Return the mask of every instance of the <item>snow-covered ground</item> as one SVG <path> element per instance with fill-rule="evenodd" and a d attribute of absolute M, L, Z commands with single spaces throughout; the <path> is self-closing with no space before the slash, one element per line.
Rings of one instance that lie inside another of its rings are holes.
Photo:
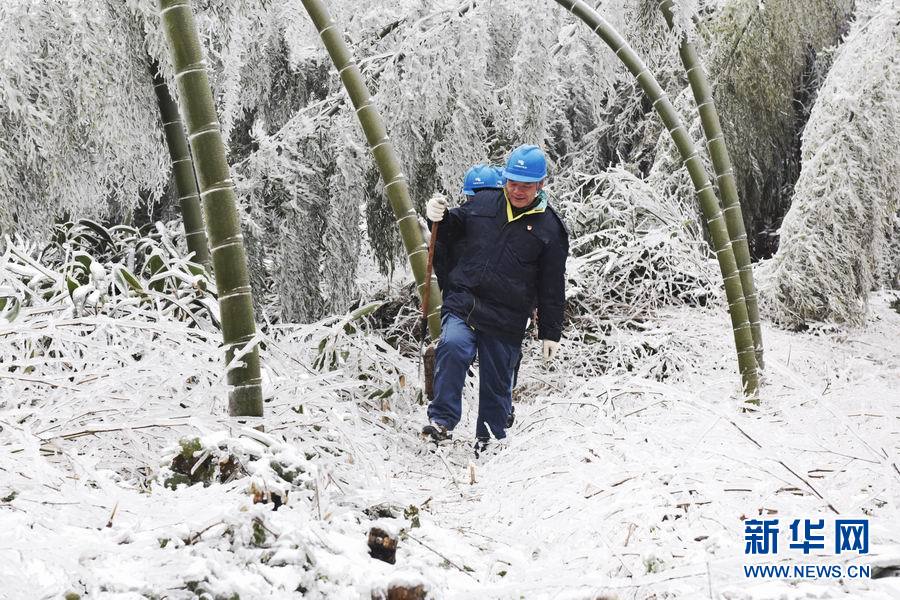
<path fill-rule="evenodd" d="M 265 435 L 226 417 L 218 340 L 177 323 L 150 323 L 104 317 L 65 318 L 53 313 L 30 314 L 0 328 L 0 360 L 18 367 L 0 374 L 0 598 L 59 598 L 69 591 L 91 598 L 291 598 L 369 598 L 397 583 L 422 584 L 432 598 L 729 598 L 900 598 L 900 579 L 783 580 L 745 578 L 745 563 L 900 565 L 900 315 L 890 305 L 897 295 L 874 296 L 865 329 L 816 328 L 799 334 L 766 327 L 766 381 L 759 411 L 741 411 L 732 341 L 724 314 L 712 309 L 677 309 L 660 314 L 658 326 L 676 330 L 694 359 L 676 381 L 659 382 L 619 373 L 586 380 L 567 371 L 564 360 L 548 371 L 535 360 L 538 347 L 529 345 L 513 434 L 497 453 L 474 461 L 469 449 L 477 386 L 467 388 L 465 422 L 452 445 L 431 451 L 417 436 L 425 411 L 417 402 L 418 364 L 365 337 L 335 336 L 336 349 L 348 352 L 348 368 L 319 374 L 311 363 L 323 327 L 285 328 L 263 351 L 274 397 L 266 404 Z M 870 518 L 870 553 L 834 555 L 831 541 L 810 556 L 787 548 L 791 519 Z M 236 455 L 247 473 L 221 483 L 166 488 L 162 482 L 179 438 L 198 437 L 212 454 Z M 779 553 L 766 559 L 745 556 L 745 518 L 780 519 Z M 369 557 L 366 534 L 374 525 L 400 535 L 395 566 Z M 393 386 L 392 396 L 368 398 L 375 384 Z M 253 503 L 273 492 L 287 504 Z M 290 482 L 276 474 L 288 468 L 297 472 Z"/>

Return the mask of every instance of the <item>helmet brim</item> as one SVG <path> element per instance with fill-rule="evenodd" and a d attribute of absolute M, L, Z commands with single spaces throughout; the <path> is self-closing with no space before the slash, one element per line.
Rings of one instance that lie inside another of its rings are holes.
<path fill-rule="evenodd" d="M 503 177 L 508 180 L 525 183 L 531 183 L 543 181 L 546 177 L 546 175 L 538 177 L 534 176 L 530 176 L 519 174 L 514 173 L 504 170 L 503 173 Z"/>

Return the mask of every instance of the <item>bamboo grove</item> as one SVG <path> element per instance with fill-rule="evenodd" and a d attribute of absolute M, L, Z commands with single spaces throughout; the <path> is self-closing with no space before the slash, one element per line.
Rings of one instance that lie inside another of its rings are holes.
<path fill-rule="evenodd" d="M 742 384 L 747 402 L 759 402 L 759 372 L 763 364 L 763 346 L 748 244 L 733 170 L 706 75 L 694 47 L 684 34 L 678 49 L 696 102 L 715 173 L 715 182 L 707 175 L 701 157 L 677 111 L 648 67 L 616 30 L 595 10 L 581 0 L 554 0 L 597 34 L 635 78 L 670 134 L 697 194 L 724 283 Z M 240 351 L 244 363 L 227 374 L 234 389 L 230 403 L 232 414 L 250 415 L 261 414 L 258 350 L 243 351 L 243 345 L 253 341 L 255 329 L 245 255 L 234 200 L 234 194 L 205 68 L 188 0 L 161 0 L 161 13 L 176 75 L 181 103 L 203 205 L 215 276 L 219 287 L 223 328 L 229 361 Z M 428 323 L 432 339 L 440 334 L 440 292 L 435 285 L 425 286 L 427 249 L 411 202 L 408 182 L 381 118 L 339 28 L 322 0 L 301 0 L 312 21 L 350 99 L 376 163 L 421 297 L 430 288 Z M 163 82 L 155 80 L 182 203 L 189 243 L 200 238 L 196 216 L 190 208 L 191 189 L 187 169 L 191 165 L 176 130 L 181 127 Z M 673 0 L 660 0 L 657 5 L 671 29 L 673 25 Z M 191 248 L 202 263 L 204 253 L 198 248 Z M 715 190 L 722 195 L 722 208 Z"/>

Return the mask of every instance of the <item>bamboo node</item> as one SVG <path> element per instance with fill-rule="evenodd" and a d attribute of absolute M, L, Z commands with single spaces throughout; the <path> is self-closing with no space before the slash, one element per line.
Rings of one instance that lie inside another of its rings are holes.
<path fill-rule="evenodd" d="M 319 31 L 320 36 L 325 34 L 328 31 L 332 29 L 336 28 L 336 24 L 332 19 L 327 26 L 320 30 Z"/>
<path fill-rule="evenodd" d="M 174 4 L 166 8 L 161 10 L 159 14 L 161 17 L 170 11 L 179 8 L 189 8 L 189 3 L 187 2 L 180 3 Z"/>
<path fill-rule="evenodd" d="M 206 189 L 199 194 L 202 199 L 206 195 L 218 192 L 225 191 L 232 189 L 233 183 L 231 179 L 229 178 L 206 188 Z"/>
<path fill-rule="evenodd" d="M 695 64 L 695 65 L 687 69 L 686 73 L 689 77 L 694 70 L 700 70 L 702 73 L 702 66 L 698 64 Z"/>
<path fill-rule="evenodd" d="M 196 130 L 188 136 L 188 141 L 191 142 L 197 138 L 204 135 L 215 134 L 219 134 L 218 124 L 210 124 Z"/>
<path fill-rule="evenodd" d="M 407 182 L 405 177 L 401 172 L 395 180 L 388 183 L 384 186 L 385 191 L 386 190 L 391 186 L 397 184 Z"/>
<path fill-rule="evenodd" d="M 258 388 L 260 388 L 262 383 L 261 378 L 252 383 L 236 384 L 229 387 L 232 389 Z"/>
<path fill-rule="evenodd" d="M 184 76 L 192 73 L 201 72 L 206 72 L 206 61 L 200 61 L 202 62 L 192 64 L 187 66 L 183 69 L 175 74 L 176 81 Z"/>
<path fill-rule="evenodd" d="M 240 243 L 243 239 L 242 233 L 237 233 L 236 235 L 225 238 L 218 244 L 216 246 L 209 248 L 213 252 L 228 245 L 230 245 L 236 242 Z"/>
<path fill-rule="evenodd" d="M 252 291 L 251 286 L 247 285 L 236 288 L 232 293 L 221 295 L 220 294 L 218 300 L 220 303 L 226 300 L 236 297 L 246 296 L 250 295 Z"/>

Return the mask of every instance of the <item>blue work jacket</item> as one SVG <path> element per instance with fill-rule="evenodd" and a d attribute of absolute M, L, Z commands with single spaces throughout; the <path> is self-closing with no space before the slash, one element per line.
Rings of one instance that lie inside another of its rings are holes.
<path fill-rule="evenodd" d="M 444 278 L 443 309 L 463 319 L 470 327 L 515 343 L 523 340 L 528 319 L 535 307 L 538 311 L 539 338 L 560 341 L 565 301 L 565 264 L 568 253 L 568 235 L 564 224 L 552 208 L 548 206 L 546 194 L 542 194 L 538 206 L 515 217 L 503 190 L 487 189 L 478 192 L 465 204 L 446 212 L 439 226 L 435 249 L 435 262 L 447 265 L 450 269 Z M 451 262 L 445 254 L 455 253 Z"/>

